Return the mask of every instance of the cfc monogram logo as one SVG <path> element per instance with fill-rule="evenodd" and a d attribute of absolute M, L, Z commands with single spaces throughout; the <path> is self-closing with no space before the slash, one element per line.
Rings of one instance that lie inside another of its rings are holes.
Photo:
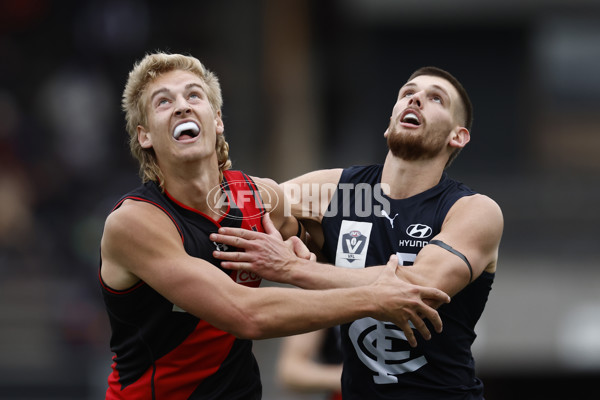
<path fill-rule="evenodd" d="M 407 342 L 406 337 L 400 329 L 391 323 L 379 321 L 371 318 L 363 318 L 352 323 L 349 328 L 349 336 L 358 357 L 366 367 L 375 372 L 373 379 L 376 384 L 398 383 L 397 375 L 415 371 L 427 364 L 427 359 L 423 356 L 411 358 L 410 350 L 396 351 L 398 347 L 408 348 L 398 341 Z"/>

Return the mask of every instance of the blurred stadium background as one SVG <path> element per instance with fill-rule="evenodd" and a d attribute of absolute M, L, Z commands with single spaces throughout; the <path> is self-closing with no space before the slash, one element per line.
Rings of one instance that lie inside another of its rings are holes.
<path fill-rule="evenodd" d="M 101 399 L 109 370 L 108 327 L 97 283 L 98 247 L 106 213 L 121 194 L 138 183 L 137 168 L 129 155 L 119 99 L 129 70 L 145 53 L 157 50 L 188 53 L 199 58 L 220 77 L 225 101 L 224 120 L 234 166 L 255 175 L 283 180 L 314 169 L 380 162 L 386 151 L 383 136 L 399 87 L 415 68 L 433 64 L 452 71 L 466 86 L 476 107 L 472 141 L 449 171 L 453 176 L 497 200 L 504 209 L 506 224 L 497 279 L 478 331 L 475 354 L 488 399 L 566 399 L 599 398 L 600 356 L 600 233 L 600 4 L 595 0 L 453 0 L 261 0 L 144 2 L 136 0 L 104 1 L 1 0 L 0 5 L 0 319 L 0 399 Z M 265 400 L 321 398 L 293 395 L 283 390 L 273 378 L 279 340 L 256 341 L 255 351 L 262 368 Z"/>

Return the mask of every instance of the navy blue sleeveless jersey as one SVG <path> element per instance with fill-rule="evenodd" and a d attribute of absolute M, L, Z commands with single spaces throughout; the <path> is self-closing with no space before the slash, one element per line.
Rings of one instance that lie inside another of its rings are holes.
<path fill-rule="evenodd" d="M 101 287 L 112 330 L 110 345 L 114 355 L 106 399 L 261 399 L 262 389 L 258 367 L 252 352 L 252 341 L 239 339 L 186 312 L 166 299 L 144 282 L 140 282 L 128 290 L 114 290 L 107 286 L 100 277 Z M 260 286 L 260 277 L 246 273 L 239 273 L 222 269 L 219 261 L 211 255 L 218 245 L 207 238 L 221 226 L 236 227 L 263 231 L 261 220 L 264 211 L 256 185 L 247 175 L 239 171 L 225 171 L 221 189 L 214 193 L 229 205 L 228 211 L 217 221 L 178 202 L 167 193 L 161 191 L 156 183 L 148 182 L 123 197 L 114 208 L 118 208 L 125 200 L 142 201 L 152 204 L 168 215 L 179 232 L 185 249 L 189 255 L 206 260 L 241 284 L 253 287 Z"/>
<path fill-rule="evenodd" d="M 437 400 L 444 399 L 483 399 L 483 384 L 475 375 L 471 346 L 476 336 L 474 328 L 483 311 L 495 274 L 484 273 L 452 298 L 451 303 L 441 306 L 438 310 L 445 328 L 441 334 L 433 333 L 431 341 L 419 340 L 416 348 L 410 347 L 403 332 L 393 324 L 369 318 L 364 318 L 342 326 L 342 343 L 344 355 L 342 386 L 344 400 L 385 399 Z M 462 197 L 475 194 L 468 187 L 444 175 L 435 187 L 407 199 L 391 199 L 382 192 L 380 185 L 383 165 L 350 167 L 343 171 L 335 193 L 322 222 L 324 237 L 323 252 L 330 262 L 342 267 L 357 268 L 386 264 L 391 254 L 397 254 L 400 265 L 411 265 L 419 251 L 439 232 L 446 215 L 453 204 Z"/>

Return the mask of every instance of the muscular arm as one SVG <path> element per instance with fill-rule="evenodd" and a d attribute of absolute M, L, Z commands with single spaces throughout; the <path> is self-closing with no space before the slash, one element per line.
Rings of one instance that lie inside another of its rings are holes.
<path fill-rule="evenodd" d="M 367 316 L 391 321 L 408 328 L 408 320 L 419 320 L 418 313 L 424 312 L 431 318 L 436 318 L 420 300 L 421 293 L 415 286 L 408 286 L 394 275 L 395 266 L 391 265 L 372 286 L 347 289 L 320 291 L 308 291 L 284 288 L 250 288 L 236 283 L 223 272 L 204 260 L 189 256 L 185 251 L 177 230 L 169 218 L 155 206 L 142 202 L 127 201 L 108 217 L 101 245 L 103 263 L 101 273 L 105 283 L 115 289 L 125 289 L 140 279 L 179 307 L 219 328 L 244 338 L 259 339 L 301 333 L 342 323 Z M 444 296 L 432 291 L 431 296 Z M 413 336 L 412 344 L 417 344 Z"/>
<path fill-rule="evenodd" d="M 319 249 L 323 246 L 324 240 L 321 224 L 322 219 L 328 207 L 336 188 L 342 173 L 342 169 L 328 169 L 310 172 L 285 182 L 280 185 L 290 205 L 285 208 L 290 210 L 292 215 L 302 222 L 309 234 L 313 243 Z"/>
<path fill-rule="evenodd" d="M 225 265 L 229 268 L 250 270 L 268 279 L 309 289 L 316 289 L 364 285 L 373 282 L 381 271 L 381 265 L 364 269 L 348 269 L 296 258 L 290 250 L 285 251 L 276 235 L 263 235 L 227 228 L 219 231 L 232 237 L 216 235 L 214 239 L 245 249 L 246 253 L 220 253 L 217 257 L 234 261 Z M 491 272 L 495 271 L 499 245 L 503 227 L 503 217 L 500 209 L 494 201 L 484 195 L 475 195 L 462 198 L 455 203 L 446 216 L 441 231 L 435 238 L 444 242 L 463 254 L 469 261 L 473 270 L 473 279 L 477 278 L 484 270 Z M 408 282 L 422 286 L 435 287 L 453 296 L 469 283 L 470 273 L 468 267 L 462 259 L 440 247 L 430 244 L 420 251 L 413 266 L 398 268 L 398 276 Z"/>
<path fill-rule="evenodd" d="M 462 198 L 455 203 L 446 216 L 440 232 L 434 239 L 442 241 L 464 255 L 472 266 L 473 280 L 480 276 L 483 271 L 495 272 L 497 263 L 499 246 L 503 229 L 503 217 L 499 206 L 491 199 L 483 195 L 475 195 Z M 469 284 L 470 272 L 466 263 L 456 255 L 434 244 L 429 244 L 421 250 L 412 266 L 399 268 L 398 273 L 401 278 L 416 284 L 436 287 L 453 296 Z"/>
<path fill-rule="evenodd" d="M 440 232 L 434 239 L 440 240 L 465 256 L 472 268 L 472 280 L 477 279 L 484 271 L 492 273 L 496 271 L 499 247 L 504 225 L 501 209 L 492 199 L 483 195 L 475 195 L 462 198 L 455 203 L 446 216 Z M 460 257 L 437 245 L 429 244 L 420 251 L 412 266 L 398 268 L 397 275 L 402 279 L 413 284 L 437 288 L 453 297 L 471 282 L 471 272 L 468 266 Z M 357 270 L 335 267 L 324 264 L 317 264 L 304 260 L 296 260 L 288 269 L 288 280 L 302 287 L 318 288 L 329 287 L 346 287 L 359 284 L 366 284 L 376 279 L 381 267 L 373 267 Z"/>
<path fill-rule="evenodd" d="M 493 273 L 496 269 L 499 247 L 504 225 L 501 209 L 492 199 L 483 195 L 475 195 L 462 198 L 455 203 L 446 216 L 440 232 L 434 239 L 442 241 L 465 256 L 472 268 L 472 280 L 476 279 L 485 271 Z M 408 282 L 419 285 L 438 288 L 451 296 L 456 294 L 470 283 L 471 273 L 468 266 L 460 257 L 437 245 L 429 244 L 420 251 L 412 266 L 398 268 L 397 275 Z M 371 267 L 364 271 L 333 267 L 321 264 L 316 265 L 305 260 L 297 260 L 289 268 L 288 280 L 302 284 L 302 287 L 341 287 L 359 283 L 362 277 L 364 284 L 376 279 L 381 267 Z"/>
<path fill-rule="evenodd" d="M 290 211 L 285 208 L 287 199 L 283 190 L 276 182 L 270 179 L 253 177 L 252 178 L 259 188 L 260 193 L 263 200 L 269 199 L 268 204 L 265 204 L 266 211 L 268 212 L 275 227 L 281 234 L 283 239 L 287 239 L 298 234 L 298 221 Z M 305 237 L 305 232 L 302 228 L 299 236 L 303 241 Z"/>

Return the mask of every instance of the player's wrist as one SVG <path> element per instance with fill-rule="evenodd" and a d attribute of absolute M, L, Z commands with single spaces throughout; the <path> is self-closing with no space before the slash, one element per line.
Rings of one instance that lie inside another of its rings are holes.
<path fill-rule="evenodd" d="M 288 283 L 292 284 L 295 286 L 307 289 L 318 289 L 314 283 L 316 276 L 314 269 L 316 262 L 307 259 L 296 257 L 288 266 L 287 275 L 288 279 Z"/>

